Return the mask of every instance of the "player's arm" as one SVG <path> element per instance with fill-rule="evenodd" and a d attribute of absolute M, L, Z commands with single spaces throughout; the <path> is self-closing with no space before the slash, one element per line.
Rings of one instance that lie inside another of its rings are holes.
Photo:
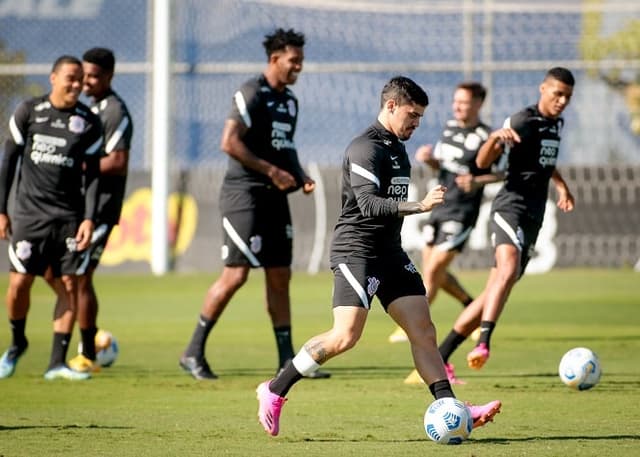
<path fill-rule="evenodd" d="M 133 129 L 131 120 L 126 111 L 121 109 L 118 104 L 114 104 L 112 110 L 106 112 L 103 124 L 104 132 L 104 147 L 105 155 L 102 156 L 100 162 L 100 174 L 116 176 L 127 176 L 129 159 L 129 153 Z"/>
<path fill-rule="evenodd" d="M 247 148 L 242 139 L 248 129 L 246 125 L 234 119 L 227 119 L 223 129 L 221 143 L 221 149 L 244 166 L 267 176 L 271 179 L 278 189 L 285 190 L 296 186 L 296 182 L 293 176 L 286 171 L 257 156 Z"/>
<path fill-rule="evenodd" d="M 555 168 L 551 177 L 555 187 L 558 198 L 557 199 L 557 204 L 558 208 L 565 212 L 569 212 L 573 210 L 575 205 L 575 201 L 574 197 L 570 191 L 566 182 L 563 178 L 558 170 Z"/>
<path fill-rule="evenodd" d="M 440 170 L 440 162 L 437 158 L 437 151 L 439 147 L 439 142 L 435 148 L 430 144 L 426 144 L 419 147 L 416 151 L 414 157 L 418 162 L 423 163 L 427 165 L 434 170 Z"/>
<path fill-rule="evenodd" d="M 476 158 L 476 165 L 480 168 L 489 168 L 504 151 L 506 147 L 510 147 L 521 141 L 519 134 L 512 128 L 507 126 L 492 132 L 487 140 L 481 147 Z"/>
<path fill-rule="evenodd" d="M 435 207 L 443 203 L 444 203 L 444 195 L 447 189 L 443 185 L 438 185 L 430 190 L 422 200 L 418 202 L 398 202 L 398 216 L 401 217 L 414 214 L 418 214 L 430 211 Z"/>
<path fill-rule="evenodd" d="M 85 151 L 84 160 L 84 177 L 85 205 L 83 219 L 76 234 L 76 238 L 78 250 L 84 250 L 89 246 L 94 227 L 94 219 L 96 214 L 99 194 L 100 154 L 103 149 L 103 138 L 102 125 L 98 120 L 92 127 L 88 136 L 89 145 Z"/>
<path fill-rule="evenodd" d="M 497 171 L 480 175 L 465 174 L 456 176 L 455 181 L 457 186 L 465 192 L 470 192 L 491 183 L 502 181 L 505 176 L 505 172 L 501 171 Z"/>

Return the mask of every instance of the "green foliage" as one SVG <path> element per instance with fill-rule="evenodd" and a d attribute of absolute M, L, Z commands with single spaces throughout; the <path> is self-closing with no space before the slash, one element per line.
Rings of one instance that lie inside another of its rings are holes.
<path fill-rule="evenodd" d="M 425 386 L 407 386 L 402 381 L 412 368 L 408 345 L 386 343 L 394 325 L 378 305 L 373 307 L 363 339 L 355 349 L 326 364 L 334 376 L 329 380 L 303 380 L 291 392 L 283 413 L 280 437 L 267 437 L 256 420 L 255 386 L 273 374 L 276 362 L 274 340 L 262 302 L 263 274 L 254 272 L 211 334 L 207 355 L 220 380 L 209 383 L 196 382 L 178 370 L 177 360 L 193 329 L 203 297 L 212 277 L 203 275 L 169 276 L 162 278 L 139 275 L 98 275 L 96 284 L 101 300 L 100 324 L 117 335 L 121 348 L 119 361 L 87 382 L 46 382 L 42 377 L 49 358 L 53 296 L 40 280 L 35 285 L 27 332 L 31 344 L 12 378 L 1 381 L 0 456 L 192 456 L 440 456 L 636 456 L 640 440 L 640 331 L 640 280 L 632 270 L 559 270 L 543 275 L 526 276 L 515 289 L 494 334 L 492 356 L 484 370 L 477 372 L 467 369 L 463 360 L 472 343 L 466 342 L 452 358 L 459 376 L 470 383 L 455 388 L 459 398 L 480 403 L 499 397 L 505 404 L 495 423 L 473 432 L 469 441 L 460 446 L 439 446 L 427 439 L 422 428 L 422 416 L 431 398 Z M 326 274 L 312 277 L 296 273 L 293 280 L 294 342 L 299 345 L 331 324 L 331 277 Z M 555 371 L 563 352 L 575 346 L 588 346 L 600 355 L 604 372 L 601 383 L 589 392 L 575 392 L 562 385 Z M 432 310 L 441 338 L 445 335 L 460 307 L 442 293 Z M 486 280 L 486 272 L 462 272 L 459 279 L 476 294 Z M 0 347 L 9 344 L 9 329 L 0 330 Z M 6 288 L 6 278 L 1 278 L 0 288 Z"/>

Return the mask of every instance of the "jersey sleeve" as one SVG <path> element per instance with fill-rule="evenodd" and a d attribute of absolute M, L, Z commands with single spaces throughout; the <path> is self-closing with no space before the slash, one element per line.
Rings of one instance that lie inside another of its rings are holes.
<path fill-rule="evenodd" d="M 381 163 L 382 157 L 376 153 L 375 147 L 371 143 L 364 141 L 356 141 L 350 145 L 347 151 L 350 183 L 362 214 L 366 217 L 393 216 L 398 214 L 398 202 L 390 199 L 380 197 L 380 179 Z"/>
<path fill-rule="evenodd" d="M 102 118 L 104 134 L 104 150 L 107 155 L 115 150 L 130 150 L 133 131 L 133 125 L 129 114 L 120 103 L 110 103 L 106 108 L 103 114 Z"/>
<path fill-rule="evenodd" d="M 85 151 L 85 167 L 84 171 L 85 199 L 85 208 L 84 219 L 89 219 L 93 220 L 97 209 L 98 201 L 99 166 L 100 158 L 100 152 L 102 151 L 104 142 L 102 124 L 99 118 L 96 115 L 91 121 L 91 127 L 86 134 L 86 141 L 87 147 Z"/>
<path fill-rule="evenodd" d="M 258 85 L 256 84 L 245 83 L 233 96 L 232 106 L 228 118 L 244 124 L 247 128 L 251 128 L 253 115 L 259 103 L 259 98 Z"/>
<path fill-rule="evenodd" d="M 28 133 L 29 108 L 28 103 L 24 102 L 19 105 L 9 121 L 9 129 L 10 135 L 5 144 L 4 152 L 0 166 L 0 214 L 7 214 L 8 199 L 10 191 L 13 181 L 19 157 L 23 154 Z"/>

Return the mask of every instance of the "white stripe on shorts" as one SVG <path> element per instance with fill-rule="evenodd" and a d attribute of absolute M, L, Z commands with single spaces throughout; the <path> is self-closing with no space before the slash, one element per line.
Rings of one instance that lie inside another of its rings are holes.
<path fill-rule="evenodd" d="M 247 258 L 250 262 L 253 267 L 260 267 L 261 265 L 259 261 L 251 251 L 233 227 L 229 220 L 225 216 L 223 219 L 223 227 L 225 231 L 237 247 Z"/>
<path fill-rule="evenodd" d="M 354 276 L 351 272 L 346 264 L 340 263 L 338 267 L 349 283 L 359 296 L 362 303 L 366 309 L 370 309 L 370 307 L 367 296 L 366 292 L 358 282 Z"/>
<path fill-rule="evenodd" d="M 499 227 L 504 231 L 511 240 L 514 245 L 516 246 L 519 251 L 522 251 L 522 245 L 518 238 L 516 234 L 508 223 L 499 213 L 495 212 L 494 215 L 494 220 Z"/>
<path fill-rule="evenodd" d="M 17 272 L 20 273 L 26 274 L 27 272 L 25 267 L 17 256 L 15 252 L 11 243 L 9 243 L 8 250 L 8 255 L 11 263 Z"/>
<path fill-rule="evenodd" d="M 446 252 L 458 246 L 467 239 L 471 232 L 472 227 L 468 227 L 465 231 L 459 234 L 451 239 L 437 245 L 434 247 L 439 251 Z"/>

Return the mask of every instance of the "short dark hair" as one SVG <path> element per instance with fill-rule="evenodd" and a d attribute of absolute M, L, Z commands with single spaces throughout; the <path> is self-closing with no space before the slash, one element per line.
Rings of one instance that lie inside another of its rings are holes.
<path fill-rule="evenodd" d="M 267 56 L 270 57 L 274 52 L 283 50 L 288 46 L 303 47 L 305 43 L 305 39 L 304 34 L 295 32 L 293 29 L 285 30 L 281 28 L 277 28 L 271 35 L 265 35 L 265 39 L 263 43 Z"/>
<path fill-rule="evenodd" d="M 457 89 L 461 89 L 470 91 L 473 99 L 480 100 L 482 103 L 485 99 L 487 92 L 486 88 L 478 82 L 472 81 L 467 81 L 461 83 L 457 85 Z"/>
<path fill-rule="evenodd" d="M 557 80 L 565 84 L 573 87 L 575 84 L 575 80 L 573 75 L 570 70 L 563 67 L 554 67 L 549 70 L 546 74 L 544 80 L 553 79 Z"/>
<path fill-rule="evenodd" d="M 62 55 L 56 59 L 52 67 L 51 73 L 56 73 L 63 64 L 69 64 L 82 65 L 81 61 L 76 57 L 71 55 Z"/>
<path fill-rule="evenodd" d="M 97 65 L 102 69 L 109 73 L 113 73 L 115 66 L 115 59 L 113 51 L 107 48 L 99 47 L 95 47 L 86 51 L 83 55 L 83 61 Z"/>
<path fill-rule="evenodd" d="M 424 90 L 419 85 L 409 78 L 402 76 L 395 76 L 386 83 L 381 94 L 381 109 L 387 101 L 392 99 L 400 105 L 408 104 L 412 102 L 424 107 L 428 106 L 429 102 L 428 96 Z"/>

